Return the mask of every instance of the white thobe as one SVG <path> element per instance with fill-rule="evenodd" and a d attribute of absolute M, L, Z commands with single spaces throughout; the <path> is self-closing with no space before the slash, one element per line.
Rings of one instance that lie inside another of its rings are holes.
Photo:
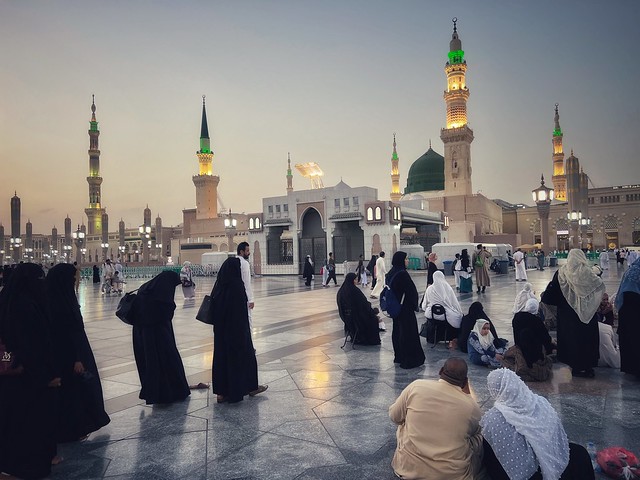
<path fill-rule="evenodd" d="M 385 285 L 385 277 L 387 272 L 385 262 L 383 257 L 379 257 L 376 262 L 376 285 L 371 294 L 371 295 L 375 297 L 379 297 Z"/>
<path fill-rule="evenodd" d="M 526 265 L 526 261 L 524 253 L 520 251 L 516 251 L 513 255 L 516 277 L 516 281 L 521 280 L 527 280 Z"/>
<path fill-rule="evenodd" d="M 248 261 L 243 256 L 237 255 L 240 260 L 241 272 L 241 277 L 244 284 L 246 294 L 247 298 L 247 305 L 248 305 L 254 302 L 254 296 L 251 283 L 251 278 L 250 265 Z M 252 330 L 252 309 L 248 307 L 248 317 L 250 329 Z"/>

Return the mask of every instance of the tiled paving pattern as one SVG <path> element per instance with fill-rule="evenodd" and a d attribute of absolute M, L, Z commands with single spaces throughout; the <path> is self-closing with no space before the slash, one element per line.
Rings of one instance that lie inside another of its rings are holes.
<path fill-rule="evenodd" d="M 81 285 L 80 297 L 86 328 L 98 362 L 111 424 L 95 433 L 83 443 L 61 445 L 64 463 L 54 468 L 53 479 L 283 479 L 395 479 L 390 464 L 395 446 L 395 427 L 388 418 L 387 408 L 406 385 L 416 378 L 436 378 L 439 368 L 451 354 L 441 345 L 433 349 L 425 348 L 427 359 L 425 366 L 407 371 L 393 365 L 390 321 L 380 347 L 340 348 L 343 340 L 342 325 L 334 305 L 337 288 L 305 287 L 300 279 L 292 277 L 266 277 L 253 279 L 257 296 L 254 317 L 254 338 L 258 356 L 260 382 L 270 384 L 267 393 L 233 405 L 218 405 L 211 391 L 193 391 L 189 400 L 168 406 L 145 406 L 138 398 L 139 384 L 132 351 L 130 327 L 120 322 L 113 314 L 119 297 L 101 297 L 98 287 L 90 284 Z M 596 379 L 572 379 L 567 367 L 557 364 L 552 382 L 532 385 L 534 390 L 546 396 L 558 411 L 571 440 L 583 444 L 591 440 L 599 446 L 622 445 L 640 454 L 640 384 L 620 372 L 602 368 L 596 370 Z M 196 301 L 183 301 L 180 289 L 176 290 L 177 308 L 174 321 L 177 341 L 190 383 L 211 381 L 212 330 L 194 319 L 203 294 L 209 292 L 214 279 L 201 278 Z M 512 274 L 492 277 L 493 286 L 484 294 L 466 294 L 459 296 L 464 309 L 479 297 L 502 337 L 510 338 L 511 309 L 516 291 L 520 288 Z M 487 368 L 469 367 L 473 394 L 484 411 L 491 406 L 486 387 Z M 543 272 L 530 271 L 528 276 L 539 294 L 556 269 L 548 269 Z M 604 275 L 610 294 L 616 291 L 620 275 L 616 270 Z M 411 273 L 420 291 L 425 287 L 425 272 Z M 142 281 L 130 280 L 128 289 L 136 288 Z"/>

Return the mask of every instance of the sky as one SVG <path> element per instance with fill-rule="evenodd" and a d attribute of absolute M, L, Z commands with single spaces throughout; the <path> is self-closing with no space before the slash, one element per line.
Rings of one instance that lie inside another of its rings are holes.
<path fill-rule="evenodd" d="M 559 102 L 566 157 L 572 148 L 595 187 L 640 183 L 640 101 L 638 96 L 640 28 L 640 2 L 635 0 L 597 1 L 591 0 L 541 1 L 321 0 L 205 1 L 89 0 L 0 0 L 0 220 L 9 234 L 11 198 L 16 191 L 22 202 L 22 229 L 29 218 L 36 233 L 47 233 L 70 215 L 73 226 L 86 221 L 89 130 L 91 95 L 95 94 L 100 134 L 102 197 L 113 231 L 122 217 L 129 228 L 141 224 L 145 205 L 167 225 L 179 225 L 183 209 L 196 207 L 192 176 L 197 173 L 202 94 L 206 97 L 215 173 L 221 178 L 218 190 L 223 206 L 237 212 L 260 212 L 263 198 L 286 194 L 287 152 L 294 163 L 317 162 L 323 170 L 325 187 L 339 183 L 377 188 L 380 199 L 389 199 L 393 132 L 397 135 L 402 190 L 412 162 L 428 149 L 430 140 L 436 152 L 445 153 L 439 134 L 445 123 L 445 64 L 455 16 L 467 63 L 468 119 L 475 136 L 471 149 L 474 192 L 513 202 L 531 203 L 531 190 L 539 185 L 540 173 L 551 182 L 554 104 Z M 294 171 L 294 189 L 308 189 L 310 183 Z"/>

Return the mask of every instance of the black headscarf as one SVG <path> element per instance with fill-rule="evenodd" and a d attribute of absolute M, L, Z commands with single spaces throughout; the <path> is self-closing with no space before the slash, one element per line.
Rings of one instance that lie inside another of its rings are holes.
<path fill-rule="evenodd" d="M 470 260 L 467 249 L 463 249 L 461 252 L 461 269 L 466 271 L 470 265 Z"/>
<path fill-rule="evenodd" d="M 499 348 L 504 347 L 503 340 L 499 339 L 497 333 L 493 324 L 484 310 L 481 302 L 473 302 L 470 306 L 467 314 L 463 316 L 460 327 L 460 330 L 458 338 L 458 344 L 461 351 L 467 353 L 467 342 L 471 331 L 474 327 L 477 320 L 484 319 L 488 321 L 490 325 L 490 331 L 494 338 L 494 347 Z"/>
<path fill-rule="evenodd" d="M 70 326 L 77 323 L 78 321 L 82 322 L 82 316 L 80 310 L 80 306 L 74 293 L 76 268 L 71 264 L 62 263 L 57 265 L 50 269 L 45 280 L 48 294 L 52 323 L 55 328 L 63 324 Z"/>
<path fill-rule="evenodd" d="M 21 263 L 12 272 L 8 281 L 0 293 L 0 337 L 10 351 L 19 340 L 17 324 L 21 319 L 16 317 L 13 312 L 19 303 L 29 302 L 33 302 L 40 312 L 45 316 L 47 311 L 45 288 L 43 278 L 45 273 L 39 265 L 31 263 Z"/>
<path fill-rule="evenodd" d="M 149 325 L 169 321 L 173 318 L 173 313 L 175 309 L 174 295 L 176 286 L 181 284 L 180 277 L 178 273 L 174 271 L 163 271 L 155 277 L 142 285 L 138 291 L 137 296 L 134 302 L 132 316 L 134 325 Z"/>
<path fill-rule="evenodd" d="M 212 303 L 209 312 L 212 322 L 218 325 L 225 321 L 232 310 L 236 313 L 246 316 L 248 322 L 247 298 L 245 289 L 241 274 L 240 259 L 236 257 L 229 257 L 221 266 L 217 274 L 217 278 L 211 293 Z M 236 309 L 241 309 L 237 313 Z"/>
<path fill-rule="evenodd" d="M 391 278 L 397 273 L 403 270 L 406 270 L 405 260 L 407 256 L 407 253 L 403 251 L 398 251 L 393 255 L 392 262 L 392 266 L 391 270 L 386 274 L 385 280 L 386 284 L 389 284 Z"/>
<path fill-rule="evenodd" d="M 364 296 L 360 289 L 354 284 L 354 281 L 357 277 L 355 273 L 351 272 L 346 275 L 342 285 L 338 291 L 337 296 L 339 311 L 342 304 L 347 305 L 351 305 L 353 298 L 359 298 L 359 294 L 360 295 Z"/>

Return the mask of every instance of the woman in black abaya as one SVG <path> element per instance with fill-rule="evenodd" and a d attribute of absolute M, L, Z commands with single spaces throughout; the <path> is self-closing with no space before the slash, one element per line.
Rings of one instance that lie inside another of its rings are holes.
<path fill-rule="evenodd" d="M 164 404 L 183 400 L 189 396 L 190 392 L 181 358 L 176 345 L 172 321 L 175 308 L 174 296 L 176 286 L 181 284 L 178 273 L 171 271 L 164 271 L 140 287 L 132 308 L 134 354 L 142 388 L 138 397 L 145 400 L 147 404 Z"/>
<path fill-rule="evenodd" d="M 392 341 L 394 349 L 394 363 L 399 363 L 401 368 L 408 369 L 418 367 L 424 363 L 425 357 L 420 340 L 415 313 L 418 307 L 418 293 L 416 287 L 407 270 L 408 261 L 406 252 L 397 251 L 392 258 L 392 267 L 385 277 L 385 282 L 394 293 L 398 301 L 402 303 L 400 315 L 393 319 Z"/>
<path fill-rule="evenodd" d="M 211 294 L 212 301 L 209 311 L 210 322 L 214 325 L 214 345 L 212 373 L 213 390 L 217 395 L 217 403 L 235 403 L 243 400 L 244 395 L 254 396 L 265 391 L 269 387 L 258 384 L 257 362 L 249 325 L 247 299 L 244 284 L 241 277 L 240 258 L 235 257 L 226 259 L 218 272 L 216 281 Z"/>
<path fill-rule="evenodd" d="M 572 249 L 569 253 L 566 264 L 560 267 L 542 295 L 542 300 L 545 304 L 557 306 L 557 352 L 558 360 L 569 365 L 572 369 L 572 376 L 592 378 L 596 375 L 592 367 L 597 366 L 599 355 L 599 335 L 598 320 L 595 314 L 599 307 L 605 288 L 603 280 L 594 273 L 583 251 L 578 249 Z"/>
<path fill-rule="evenodd" d="M 377 314 L 372 307 L 370 303 L 362 292 L 357 286 L 357 278 L 356 274 L 351 272 L 346 275 L 344 281 L 337 294 L 337 303 L 339 314 L 345 325 L 345 333 L 349 333 L 355 339 L 354 343 L 364 345 L 380 345 L 379 328 L 378 324 L 379 320 Z M 355 330 L 357 327 L 357 336 Z"/>
<path fill-rule="evenodd" d="M 76 268 L 70 264 L 58 264 L 49 271 L 46 281 L 52 326 L 52 335 L 56 350 L 56 365 L 62 380 L 56 430 L 58 443 L 78 440 L 108 424 L 110 420 L 104 409 L 103 393 L 94 356 L 86 334 L 80 308 L 74 290 Z"/>
<path fill-rule="evenodd" d="M 488 321 L 490 326 L 490 331 L 494 339 L 493 344 L 496 349 L 506 347 L 507 341 L 498 337 L 495 327 L 484 310 L 481 302 L 473 302 L 470 306 L 467 314 L 463 316 L 458 337 L 458 347 L 463 353 L 468 353 L 467 348 L 468 340 L 469 336 L 478 319 L 484 319 Z"/>
<path fill-rule="evenodd" d="M 61 381 L 55 367 L 43 273 L 42 268 L 31 263 L 16 266 L 8 283 L 0 293 L 0 338 L 15 358 L 14 367 L 23 371 L 14 375 L 0 376 L 0 471 L 25 480 L 46 478 L 51 473 L 51 465 L 60 461 L 56 454 L 56 442 L 54 428 L 56 398 Z"/>

